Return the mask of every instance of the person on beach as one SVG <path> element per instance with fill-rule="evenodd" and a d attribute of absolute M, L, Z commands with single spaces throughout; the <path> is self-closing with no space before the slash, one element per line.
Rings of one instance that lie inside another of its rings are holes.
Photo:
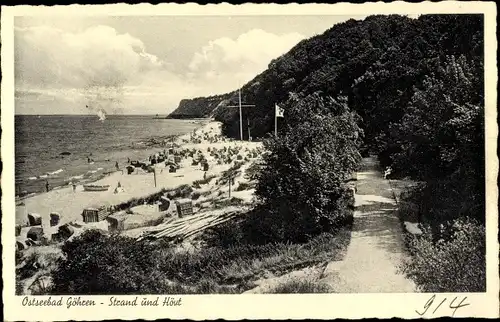
<path fill-rule="evenodd" d="M 76 192 L 76 183 L 74 182 L 72 182 L 73 192 Z"/>
<path fill-rule="evenodd" d="M 115 166 L 118 172 L 119 169 L 120 171 L 119 166 L 119 165 L 117 161 L 116 160 Z"/>
<path fill-rule="evenodd" d="M 45 185 L 46 189 L 46 192 L 49 192 L 50 186 L 47 180 Z"/>

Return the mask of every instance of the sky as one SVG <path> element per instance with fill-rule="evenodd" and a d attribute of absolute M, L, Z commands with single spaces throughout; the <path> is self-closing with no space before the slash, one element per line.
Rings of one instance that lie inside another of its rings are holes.
<path fill-rule="evenodd" d="M 335 24 L 353 18 L 363 20 L 363 16 L 328 16 L 124 16 L 120 17 L 100 16 L 46 16 L 16 17 L 14 23 L 14 47 L 16 114 L 87 114 L 102 109 L 108 114 L 157 114 L 166 115 L 177 107 L 181 99 L 226 93 L 238 88 L 266 69 L 271 60 L 285 53 L 302 40 L 324 32 Z"/>

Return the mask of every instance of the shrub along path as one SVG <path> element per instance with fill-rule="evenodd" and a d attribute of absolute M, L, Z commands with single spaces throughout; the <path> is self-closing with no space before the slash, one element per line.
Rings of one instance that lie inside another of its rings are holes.
<path fill-rule="evenodd" d="M 389 182 L 383 178 L 376 158 L 371 157 L 362 159 L 361 169 L 358 173 L 357 192 L 355 196 L 355 207 L 354 220 L 351 241 L 346 254 L 342 261 L 330 262 L 324 271 L 320 281 L 329 285 L 335 293 L 416 292 L 414 283 L 398 272 L 398 267 L 404 255 L 403 232 L 397 214 L 397 208 Z"/>

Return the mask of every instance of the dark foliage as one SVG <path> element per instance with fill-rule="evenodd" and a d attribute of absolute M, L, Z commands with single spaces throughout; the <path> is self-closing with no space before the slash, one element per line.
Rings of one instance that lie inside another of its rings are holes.
<path fill-rule="evenodd" d="M 288 116 L 279 136 L 270 138 L 264 142 L 267 151 L 264 155 L 260 171 L 256 175 L 256 194 L 262 203 L 263 213 L 261 220 L 265 222 L 267 227 L 279 240 L 304 241 L 312 236 L 336 226 L 341 227 L 352 214 L 348 211 L 353 202 L 351 192 L 343 183 L 356 170 L 360 157 L 358 150 L 362 133 L 357 124 L 357 113 L 350 112 L 344 100 L 325 97 L 319 92 L 304 97 L 292 96 L 286 104 Z"/>
<path fill-rule="evenodd" d="M 133 294 L 137 292 L 146 293 L 159 293 L 165 286 L 165 279 L 157 269 L 157 263 L 151 255 L 155 250 L 154 245 L 142 242 L 137 242 L 133 239 L 119 236 L 106 236 L 96 231 L 89 231 L 72 241 L 66 243 L 61 247 L 65 257 L 59 260 L 57 267 L 52 274 L 53 282 L 52 294 Z"/>
<path fill-rule="evenodd" d="M 410 237 L 409 249 L 412 254 L 411 260 L 405 261 L 402 266 L 402 271 L 416 282 L 420 290 L 426 292 L 486 292 L 486 244 L 484 227 L 473 220 L 459 219 L 443 228 L 437 233 L 426 232 L 418 238 Z"/>

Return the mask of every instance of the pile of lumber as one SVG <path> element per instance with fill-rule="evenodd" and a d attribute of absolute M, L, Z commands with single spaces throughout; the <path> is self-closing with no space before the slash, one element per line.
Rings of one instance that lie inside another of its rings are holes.
<path fill-rule="evenodd" d="M 139 241 L 145 239 L 157 239 L 162 238 L 171 241 L 181 241 L 197 235 L 207 229 L 213 227 L 230 220 L 246 212 L 240 207 L 227 207 L 227 208 L 209 211 L 177 219 L 151 228 L 144 232 L 137 240 Z"/>

